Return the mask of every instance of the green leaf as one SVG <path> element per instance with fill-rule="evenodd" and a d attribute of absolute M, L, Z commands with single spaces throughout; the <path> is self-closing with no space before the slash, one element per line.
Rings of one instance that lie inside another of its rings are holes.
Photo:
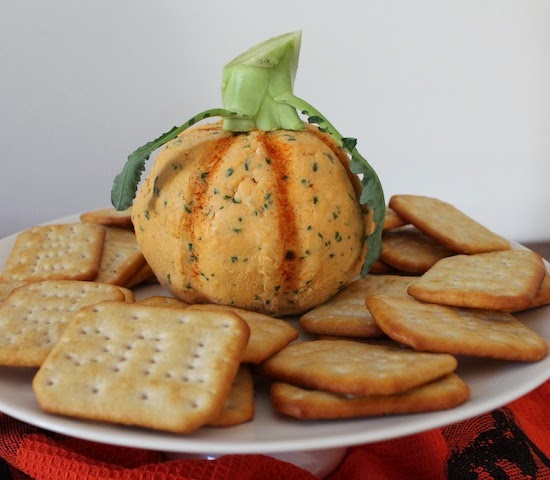
<path fill-rule="evenodd" d="M 129 155 L 127 161 L 120 174 L 115 177 L 111 191 L 111 201 L 113 206 L 118 210 L 126 210 L 132 205 L 142 174 L 145 169 L 145 163 L 154 151 L 175 138 L 182 132 L 196 123 L 213 116 L 218 116 L 226 118 L 236 117 L 238 116 L 234 113 L 224 109 L 210 109 L 192 117 L 180 127 L 174 127 L 154 140 L 147 143 L 137 149 Z"/>
<path fill-rule="evenodd" d="M 353 156 L 350 164 L 350 170 L 354 173 L 361 175 L 362 192 L 360 198 L 360 203 L 368 205 L 373 211 L 373 219 L 376 225 L 374 232 L 366 238 L 367 248 L 367 254 L 361 272 L 362 277 L 366 276 L 372 265 L 381 256 L 382 246 L 382 233 L 385 215 L 385 200 L 383 190 L 379 179 L 375 171 L 366 160 L 359 153 L 355 147 L 350 153 Z"/>
<path fill-rule="evenodd" d="M 308 120 L 308 123 L 313 124 L 322 124 L 324 121 L 321 117 L 317 116 L 309 116 L 307 120 Z"/>
<path fill-rule="evenodd" d="M 173 128 L 156 139 L 137 149 L 128 156 L 128 160 L 120 174 L 115 177 L 111 193 L 111 201 L 114 207 L 118 210 L 125 210 L 130 207 L 135 196 L 140 179 L 142 174 L 145 169 L 145 163 L 149 158 L 152 152 L 172 138 L 177 127 Z"/>
<path fill-rule="evenodd" d="M 311 105 L 288 92 L 279 96 L 275 100 L 292 106 L 308 117 L 308 123 L 318 124 L 320 130 L 326 132 L 332 136 L 341 147 L 351 155 L 350 170 L 360 176 L 362 190 L 359 201 L 373 211 L 373 219 L 376 224 L 374 232 L 366 237 L 367 251 L 361 271 L 361 276 L 365 277 L 376 260 L 380 258 L 382 247 L 382 232 L 386 206 L 383 189 L 378 176 L 372 167 L 356 148 L 357 139 L 349 137 L 343 137 L 325 117 Z"/>
<path fill-rule="evenodd" d="M 356 146 L 357 142 L 357 139 L 348 137 L 344 138 L 342 138 L 342 147 L 349 152 L 354 150 Z"/>

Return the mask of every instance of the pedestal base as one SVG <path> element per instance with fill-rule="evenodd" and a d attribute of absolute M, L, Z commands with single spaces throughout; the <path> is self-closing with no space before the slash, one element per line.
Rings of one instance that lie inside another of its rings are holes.
<path fill-rule="evenodd" d="M 322 479 L 329 475 L 341 462 L 347 451 L 346 447 L 338 448 L 289 452 L 267 453 L 265 454 L 277 459 L 297 466 L 312 473 L 320 479 Z M 181 459 L 202 459 L 213 460 L 222 456 L 222 454 L 192 454 L 172 452 L 166 452 L 167 458 L 172 460 Z"/>

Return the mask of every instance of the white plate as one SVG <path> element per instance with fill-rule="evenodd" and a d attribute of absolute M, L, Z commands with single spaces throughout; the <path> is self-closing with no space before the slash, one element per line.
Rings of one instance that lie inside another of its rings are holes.
<path fill-rule="evenodd" d="M 44 413 L 39 409 L 31 387 L 31 381 L 36 369 L 0 367 L 0 410 L 11 416 L 31 424 L 53 431 L 89 440 L 110 444 L 164 451 L 197 454 L 252 453 L 272 453 L 334 448 L 390 439 L 420 432 L 464 420 L 499 407 L 535 389 L 550 377 L 550 356 L 537 363 L 508 362 L 469 358 L 460 358 L 457 372 L 471 388 L 471 399 L 462 406 L 449 410 L 430 413 L 332 421 L 318 421 L 302 422 L 277 416 L 271 408 L 265 383 L 258 386 L 255 418 L 251 423 L 229 428 L 203 428 L 193 434 L 185 436 L 108 424 L 84 421 Z M 517 315 L 520 319 L 550 342 L 550 307 L 546 306 Z M 15 239 L 14 234 L 0 241 L 0 267 L 4 264 Z M 137 296 L 162 293 L 158 287 L 147 287 L 137 292 Z M 77 216 L 57 219 L 59 223 L 78 220 Z"/>

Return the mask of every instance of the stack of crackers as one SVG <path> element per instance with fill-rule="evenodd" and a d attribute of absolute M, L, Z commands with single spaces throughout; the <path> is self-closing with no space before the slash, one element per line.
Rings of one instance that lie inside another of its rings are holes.
<path fill-rule="evenodd" d="M 286 415 L 304 419 L 335 418 L 435 410 L 460 404 L 469 397 L 468 387 L 453 372 L 460 357 L 469 356 L 515 361 L 539 361 L 548 354 L 548 345 L 538 334 L 515 318 L 513 313 L 550 303 L 549 275 L 541 257 L 534 252 L 512 248 L 510 242 L 495 234 L 451 205 L 435 198 L 411 195 L 395 195 L 390 201 L 384 229 L 382 254 L 374 273 L 354 282 L 326 303 L 301 316 L 300 325 L 303 330 L 319 336 L 320 340 L 283 349 L 262 366 L 263 372 L 273 378 L 272 399 L 276 410 Z M 425 361 L 429 372 L 425 378 L 420 374 Z"/>
<path fill-rule="evenodd" d="M 254 419 L 254 379 L 261 376 L 272 381 L 271 400 L 276 412 L 299 419 L 326 419 L 432 411 L 454 407 L 468 400 L 470 390 L 455 372 L 463 355 L 515 361 L 538 361 L 548 353 L 547 343 L 513 316 L 514 312 L 550 303 L 550 281 L 542 259 L 532 251 L 518 250 L 447 203 L 425 197 L 402 195 L 391 198 L 384 229 L 382 258 L 367 278 L 356 280 L 330 300 L 300 317 L 298 330 L 290 321 L 222 305 L 191 305 L 170 296 L 151 296 L 135 300 L 135 288 L 156 280 L 136 243 L 129 211 L 100 210 L 84 213 L 78 223 L 37 226 L 19 234 L 0 276 L 0 365 L 38 368 L 32 385 L 39 405 L 45 412 L 180 433 L 190 433 L 202 427 L 231 427 Z"/>
<path fill-rule="evenodd" d="M 155 279 L 136 243 L 129 212 L 119 213 L 109 208 L 85 213 L 77 223 L 36 226 L 18 235 L 0 276 L 0 365 L 39 368 L 32 383 L 39 405 L 45 412 L 187 434 L 203 426 L 227 427 L 250 421 L 254 415 L 254 391 L 251 365 L 260 363 L 298 337 L 298 331 L 286 321 L 235 308 L 210 305 L 190 306 L 180 300 L 166 296 L 153 296 L 137 301 L 131 288 Z"/>

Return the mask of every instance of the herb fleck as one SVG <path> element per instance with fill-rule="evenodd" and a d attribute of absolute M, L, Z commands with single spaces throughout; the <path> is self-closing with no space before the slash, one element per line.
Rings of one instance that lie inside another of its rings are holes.
<path fill-rule="evenodd" d="M 160 196 L 160 188 L 158 185 L 159 178 L 160 177 L 156 176 L 154 181 L 153 190 L 153 195 L 158 196 L 156 197 Z"/>

